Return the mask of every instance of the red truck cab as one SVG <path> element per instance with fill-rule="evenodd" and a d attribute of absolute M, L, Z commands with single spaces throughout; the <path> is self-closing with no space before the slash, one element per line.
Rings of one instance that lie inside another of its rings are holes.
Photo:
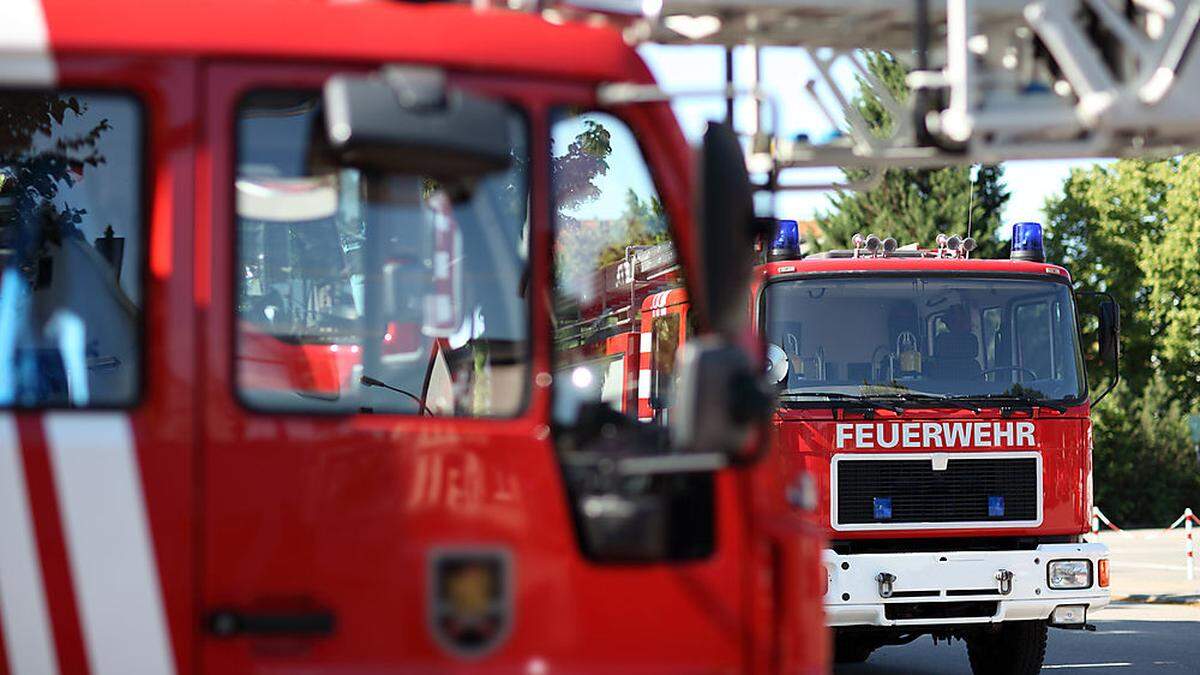
<path fill-rule="evenodd" d="M 862 661 L 878 646 L 904 643 L 924 634 L 966 639 L 974 672 L 1036 672 L 1042 664 L 1047 626 L 1083 628 L 1089 614 L 1109 603 L 1106 546 L 1085 541 L 1093 502 L 1090 407 L 1075 299 L 1068 270 L 1040 259 L 1040 225 L 1036 248 L 1017 250 L 1014 259 L 989 260 L 968 257 L 974 242 L 944 237 L 935 249 L 897 249 L 895 241 L 863 236 L 855 249 L 799 257 L 784 234 L 772 244 L 771 261 L 760 265 L 752 305 L 779 389 L 775 444 L 790 469 L 815 475 L 820 503 L 815 516 L 829 539 L 824 558 L 827 578 L 826 618 L 834 630 L 837 661 Z M 1100 331 L 1115 341 L 1115 322 L 1106 318 Z"/>
<path fill-rule="evenodd" d="M 694 159 L 666 103 L 599 105 L 596 88 L 603 83 L 652 84 L 647 68 L 615 29 L 547 21 L 535 15 L 446 4 L 270 0 L 142 3 L 20 0 L 7 6 L 0 50 L 0 513 L 0 665 L 2 673 L 461 672 L 821 672 L 827 667 L 818 544 L 793 541 L 783 492 L 764 464 L 736 467 L 740 451 L 696 453 L 669 438 L 671 423 L 645 423 L 596 403 L 561 371 L 577 353 L 556 338 L 577 308 L 589 306 L 594 280 L 615 248 L 650 237 L 673 248 L 693 287 L 704 278 L 705 227 L 691 211 Z M 696 328 L 701 337 L 726 343 L 708 313 Z M 617 462 L 633 453 L 653 467 Z M 681 471 L 679 457 L 706 460 Z"/>

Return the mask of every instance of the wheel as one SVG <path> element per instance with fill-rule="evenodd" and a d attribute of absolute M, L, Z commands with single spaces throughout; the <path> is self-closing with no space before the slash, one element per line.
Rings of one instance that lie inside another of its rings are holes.
<path fill-rule="evenodd" d="M 834 639 L 834 662 L 843 664 L 854 663 L 865 662 L 877 647 L 877 645 L 852 636 L 842 635 L 836 635 Z"/>
<path fill-rule="evenodd" d="M 974 675 L 1033 675 L 1040 671 L 1044 662 L 1047 639 L 1047 623 L 1042 621 L 1003 622 L 995 632 L 980 632 L 966 638 L 969 659 Z"/>

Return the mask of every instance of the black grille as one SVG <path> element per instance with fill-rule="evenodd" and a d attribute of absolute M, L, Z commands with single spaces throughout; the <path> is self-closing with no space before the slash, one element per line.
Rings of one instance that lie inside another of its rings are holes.
<path fill-rule="evenodd" d="M 885 604 L 885 617 L 890 620 L 942 619 L 984 617 L 990 617 L 996 614 L 998 607 L 998 601 L 959 601 L 955 602 L 934 603 L 930 602 L 914 603 L 893 603 Z"/>
<path fill-rule="evenodd" d="M 837 525 L 874 524 L 1033 521 L 1037 519 L 1038 499 L 1036 457 L 1016 458 L 975 459 L 969 458 L 949 459 L 945 470 L 933 471 L 931 459 L 877 460 L 841 460 L 836 464 L 837 504 Z"/>

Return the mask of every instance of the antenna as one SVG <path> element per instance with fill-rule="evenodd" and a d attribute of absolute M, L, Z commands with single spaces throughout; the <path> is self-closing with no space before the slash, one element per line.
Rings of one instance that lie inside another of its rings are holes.
<path fill-rule="evenodd" d="M 976 180 L 978 176 L 978 171 L 982 169 L 982 165 L 975 165 L 970 168 L 975 169 L 975 173 L 969 174 L 970 178 L 969 183 L 969 196 L 968 219 L 966 234 L 966 238 L 971 238 L 972 234 L 973 216 L 973 202 Z"/>

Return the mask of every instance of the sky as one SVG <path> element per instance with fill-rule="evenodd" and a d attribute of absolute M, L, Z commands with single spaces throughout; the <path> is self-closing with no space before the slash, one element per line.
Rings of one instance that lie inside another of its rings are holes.
<path fill-rule="evenodd" d="M 591 112 L 584 115 L 566 118 L 555 122 L 551 132 L 553 153 L 556 157 L 564 154 L 575 137 L 586 129 L 585 121 L 597 122 L 610 132 L 609 140 L 612 151 L 608 159 L 611 168 L 593 181 L 600 193 L 600 197 L 561 212 L 576 219 L 604 221 L 615 220 L 624 214 L 626 207 L 626 195 L 631 190 L 644 202 L 649 202 L 652 196 L 657 195 L 652 179 L 631 130 L 619 119 L 606 113 Z"/>
<path fill-rule="evenodd" d="M 817 73 L 808 56 L 799 50 L 780 48 L 762 49 L 761 85 L 776 101 L 781 114 L 779 129 L 785 137 L 806 132 L 811 139 L 828 135 L 833 128 L 807 94 L 803 85 Z M 682 47 L 646 45 L 638 49 L 667 92 L 714 91 L 724 86 L 724 53 L 720 47 Z M 1002 218 L 1005 225 L 1026 220 L 1043 221 L 1043 203 L 1047 197 L 1058 193 L 1071 168 L 1093 166 L 1098 160 L 1040 160 L 1011 162 L 1005 164 L 1005 177 L 1011 196 Z M 724 118 L 724 104 L 715 97 L 706 99 L 694 98 L 677 99 L 673 106 L 685 133 L 694 142 L 700 137 L 705 120 Z M 815 214 L 828 208 L 830 193 L 820 191 L 782 192 L 777 199 L 775 217 L 811 220 Z M 741 82 L 748 82 L 752 66 L 750 50 L 743 48 L 735 52 L 735 69 Z M 810 171 L 796 176 L 806 180 L 838 180 L 840 171 Z M 837 64 L 832 72 L 839 82 L 854 82 L 849 65 Z M 748 102 L 739 107 L 739 119 L 749 119 L 751 109 Z M 821 93 L 827 97 L 829 91 L 822 86 Z"/>

